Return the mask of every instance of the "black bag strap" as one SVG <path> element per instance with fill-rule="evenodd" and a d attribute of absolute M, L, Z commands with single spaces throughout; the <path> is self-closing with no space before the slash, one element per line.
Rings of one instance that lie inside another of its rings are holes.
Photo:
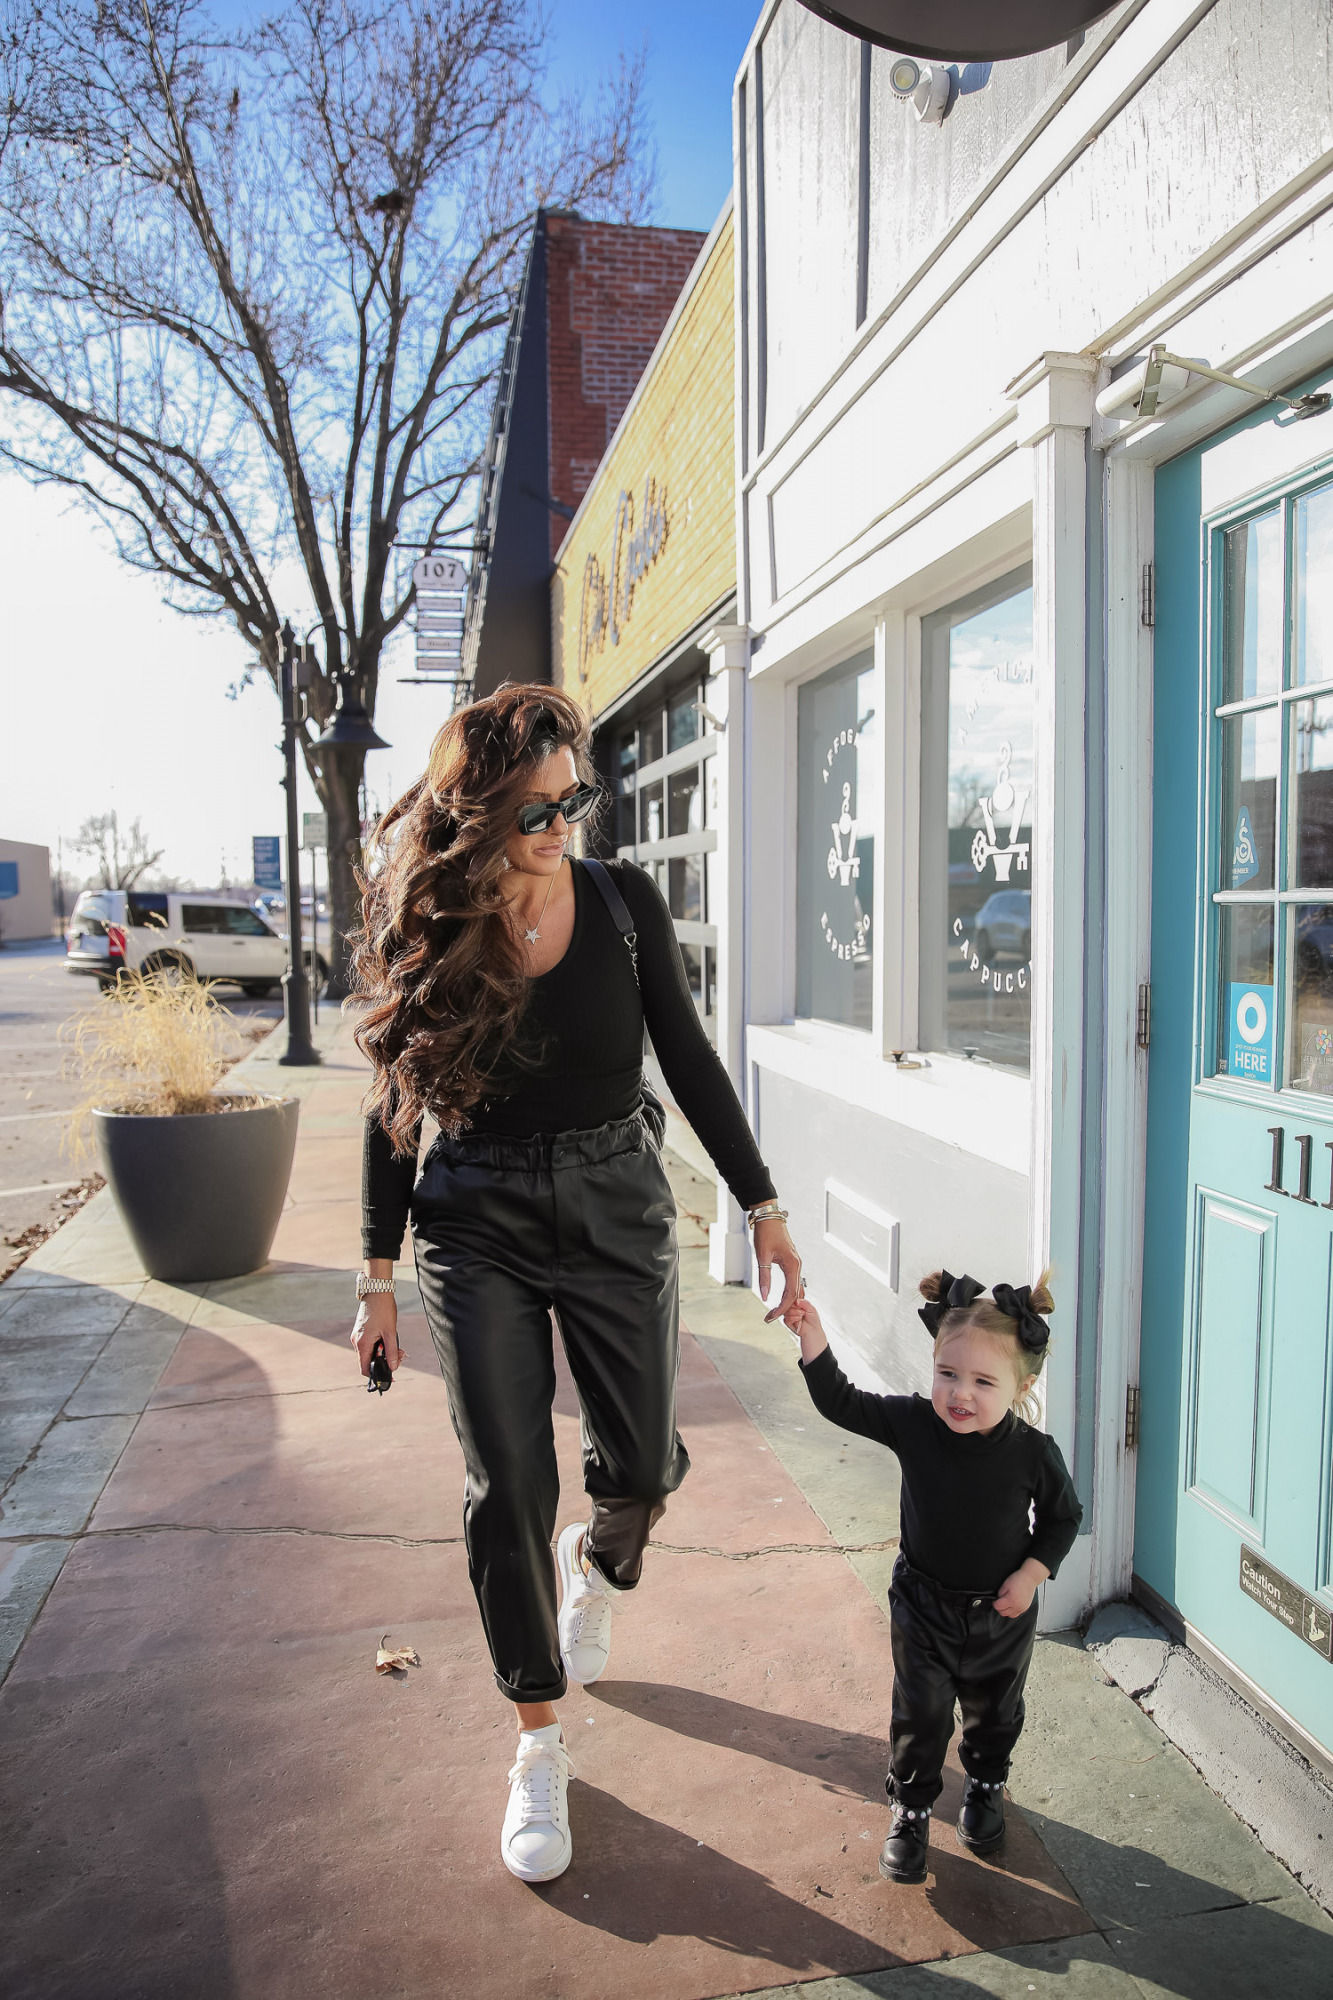
<path fill-rule="evenodd" d="M 592 858 L 584 858 L 582 863 L 602 897 L 613 920 L 620 931 L 629 951 L 636 984 L 641 989 L 637 959 L 637 935 L 632 916 L 616 884 L 603 863 Z M 644 1119 L 654 1143 L 660 1152 L 665 1137 L 667 1120 L 665 1107 L 647 1079 L 643 1077 L 640 1085 Z"/>
<path fill-rule="evenodd" d="M 582 862 L 603 899 L 612 918 L 623 937 L 630 954 L 636 985 L 640 984 L 637 957 L 637 934 L 632 916 L 619 890 L 605 865 L 600 860 L 584 857 Z"/>

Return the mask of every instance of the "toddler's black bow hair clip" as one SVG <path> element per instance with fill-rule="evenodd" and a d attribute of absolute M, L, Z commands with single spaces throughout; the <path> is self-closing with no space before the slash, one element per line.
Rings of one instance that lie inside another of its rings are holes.
<path fill-rule="evenodd" d="M 992 1296 L 1000 1311 L 1015 1320 L 1017 1339 L 1024 1350 L 1035 1355 L 1044 1353 L 1049 1343 L 1050 1331 L 1047 1323 L 1031 1306 L 1031 1287 L 1026 1285 L 1017 1288 L 1001 1283 L 992 1287 Z"/>
<path fill-rule="evenodd" d="M 940 1298 L 918 1309 L 918 1315 L 934 1339 L 937 1335 L 946 1312 L 968 1307 L 986 1289 L 985 1285 L 966 1274 L 956 1279 L 945 1270 L 940 1275 Z"/>

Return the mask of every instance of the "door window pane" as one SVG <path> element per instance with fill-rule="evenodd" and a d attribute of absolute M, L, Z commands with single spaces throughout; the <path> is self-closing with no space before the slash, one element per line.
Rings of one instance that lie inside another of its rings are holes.
<path fill-rule="evenodd" d="M 697 1007 L 702 1009 L 703 1001 L 703 947 L 681 943 L 680 949 L 684 965 L 687 984 Z"/>
<path fill-rule="evenodd" d="M 661 711 L 657 711 L 642 720 L 639 731 L 639 767 L 642 768 L 660 759 L 663 753 L 663 727 Z"/>
<path fill-rule="evenodd" d="M 1274 837 L 1281 712 L 1275 707 L 1225 719 L 1219 723 L 1222 772 L 1220 886 L 1225 889 L 1268 889 L 1274 884 Z"/>
<path fill-rule="evenodd" d="M 699 767 L 693 765 L 684 770 L 673 774 L 669 781 L 668 812 L 668 830 L 672 837 L 700 829 L 703 823 L 703 797 Z"/>
<path fill-rule="evenodd" d="M 680 921 L 693 922 L 705 922 L 703 906 L 701 857 L 684 857 L 669 861 L 669 885 L 668 902 L 672 916 Z"/>
<path fill-rule="evenodd" d="M 1272 1084 L 1274 1027 L 1273 912 L 1271 904 L 1220 906 L 1218 913 L 1218 965 L 1219 969 L 1217 1073 Z"/>
<path fill-rule="evenodd" d="M 1277 693 L 1282 685 L 1284 595 L 1282 513 L 1280 507 L 1227 531 L 1225 542 L 1223 637 L 1224 655 L 1223 702 Z"/>
<path fill-rule="evenodd" d="M 698 714 L 697 689 L 692 686 L 672 697 L 668 705 L 668 750 L 673 751 L 684 747 L 698 738 Z"/>
<path fill-rule="evenodd" d="M 196 934 L 222 934 L 226 928 L 225 912 L 220 906 L 183 904 L 182 909 L 182 927 L 186 932 Z"/>
<path fill-rule="evenodd" d="M 1293 733 L 1297 838 L 1296 886 L 1333 887 L 1333 696 L 1293 704 Z"/>
<path fill-rule="evenodd" d="M 637 733 L 631 730 L 622 736 L 619 740 L 617 756 L 619 774 L 623 777 L 629 777 L 636 769 L 638 748 Z"/>
<path fill-rule="evenodd" d="M 1333 1096 L 1333 905 L 1296 906 L 1288 912 L 1293 973 L 1292 1085 L 1299 1088 Z"/>
<path fill-rule="evenodd" d="M 875 839 L 880 815 L 880 752 L 871 655 L 863 654 L 800 688 L 798 696 L 797 931 L 797 1014 L 869 1029 L 872 1024 L 873 933 L 872 924 Z"/>
<path fill-rule="evenodd" d="M 1327 486 L 1295 503 L 1295 623 L 1294 644 L 1297 682 L 1304 685 L 1333 679 L 1333 486 Z"/>
<path fill-rule="evenodd" d="M 639 793 L 640 819 L 639 839 L 644 843 L 657 842 L 665 837 L 665 827 L 663 823 L 663 785 L 661 779 L 641 788 Z"/>

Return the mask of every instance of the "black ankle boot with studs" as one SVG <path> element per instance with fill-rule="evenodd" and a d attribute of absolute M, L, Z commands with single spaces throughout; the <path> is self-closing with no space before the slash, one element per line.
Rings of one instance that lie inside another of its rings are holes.
<path fill-rule="evenodd" d="M 879 1868 L 883 1878 L 900 1885 L 915 1885 L 926 1881 L 930 1817 L 930 1807 L 909 1808 L 895 1801 L 891 1805 L 891 1825 L 880 1855 Z"/>
<path fill-rule="evenodd" d="M 995 1851 L 1005 1839 L 1004 1781 L 987 1782 L 968 1777 L 956 1829 L 960 1843 L 974 1854 L 985 1855 Z"/>

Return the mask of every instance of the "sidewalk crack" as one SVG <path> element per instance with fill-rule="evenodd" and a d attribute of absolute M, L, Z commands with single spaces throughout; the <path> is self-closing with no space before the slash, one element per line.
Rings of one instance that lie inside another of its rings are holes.
<path fill-rule="evenodd" d="M 860 1544 L 846 1544 L 835 1542 L 809 1544 L 793 1542 L 737 1551 L 699 1545 L 672 1545 L 653 1540 L 649 1546 L 658 1552 L 688 1555 L 706 1555 L 734 1561 L 747 1561 L 775 1554 L 848 1555 L 858 1553 L 886 1552 L 898 1548 L 898 1537 L 893 1537 L 886 1540 Z"/>

